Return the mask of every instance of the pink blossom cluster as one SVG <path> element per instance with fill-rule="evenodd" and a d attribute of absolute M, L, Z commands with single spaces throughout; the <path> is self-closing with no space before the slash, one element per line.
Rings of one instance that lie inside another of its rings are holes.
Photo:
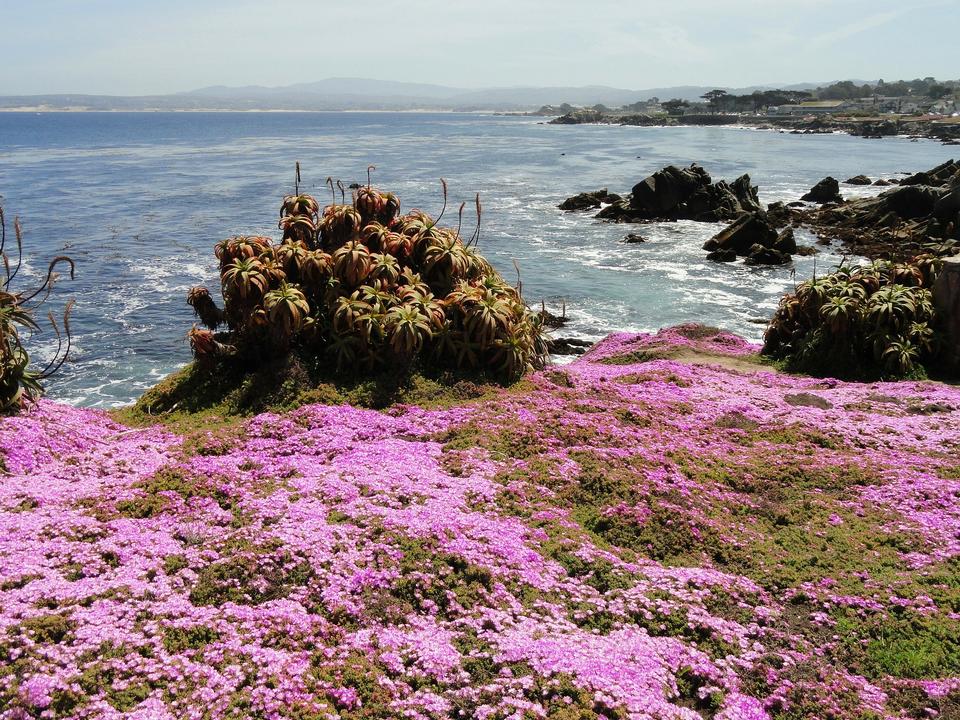
<path fill-rule="evenodd" d="M 0 720 L 40 717 L 101 718 L 358 718 L 373 705 L 386 717 L 546 718 L 560 707 L 582 706 L 599 717 L 758 720 L 781 716 L 859 718 L 867 710 L 890 720 L 915 712 L 895 699 L 915 692 L 932 709 L 960 694 L 960 679 L 947 672 L 895 677 L 855 656 L 838 626 L 855 620 L 865 627 L 910 613 L 928 622 L 957 619 L 936 593 L 913 590 L 960 554 L 960 388 L 926 382 L 856 384 L 783 375 L 753 361 L 757 348 L 732 336 L 679 327 L 651 336 L 614 335 L 575 364 L 545 371 L 494 398 L 441 411 L 399 405 L 384 412 L 314 404 L 283 414 L 258 414 L 217 451 L 190 455 L 182 437 L 161 427 L 126 428 L 103 413 L 44 402 L 0 425 Z M 895 565 L 880 573 L 871 564 L 791 580 L 783 566 L 805 547 L 849 542 L 858 532 L 892 553 Z M 804 543 L 781 551 L 770 533 L 789 522 L 803 522 Z M 476 435 L 470 447 L 450 440 Z"/>

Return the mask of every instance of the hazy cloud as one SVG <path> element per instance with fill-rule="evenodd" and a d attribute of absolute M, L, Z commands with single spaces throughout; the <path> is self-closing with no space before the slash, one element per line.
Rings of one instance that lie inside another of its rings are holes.
<path fill-rule="evenodd" d="M 632 88 L 682 84 L 748 85 L 761 83 L 956 75 L 960 62 L 960 48 L 943 35 L 943 42 L 913 41 L 960 25 L 960 4 L 953 0 L 906 3 L 900 0 L 689 0 L 591 0 L 487 0 L 483 3 L 451 0 L 368 0 L 364 4 L 311 0 L 204 0 L 37 0 L 3 7 L 4 40 L 0 47 L 0 95 L 70 91 L 125 94 L 167 93 L 209 85 L 281 85 L 333 76 L 357 76 L 465 86 L 608 84 Z M 895 49 L 909 45 L 912 49 L 906 57 Z"/>

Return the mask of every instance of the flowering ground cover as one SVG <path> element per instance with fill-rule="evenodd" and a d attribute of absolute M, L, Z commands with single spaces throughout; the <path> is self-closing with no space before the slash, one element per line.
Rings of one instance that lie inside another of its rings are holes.
<path fill-rule="evenodd" d="M 0 718 L 554 718 L 716 718 L 960 718 L 960 388 L 925 382 L 858 384 L 780 374 L 756 360 L 756 348 L 723 333 L 686 325 L 651 336 L 612 336 L 579 361 L 470 400 L 376 410 L 317 404 L 244 418 L 200 415 L 196 422 L 127 426 L 105 414 L 43 401 L 24 415 L 0 421 Z"/>

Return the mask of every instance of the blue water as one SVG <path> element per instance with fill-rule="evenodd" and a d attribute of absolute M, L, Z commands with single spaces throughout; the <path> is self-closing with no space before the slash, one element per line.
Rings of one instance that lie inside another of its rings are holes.
<path fill-rule="evenodd" d="M 515 278 L 514 259 L 521 269 L 525 298 L 536 306 L 543 298 L 556 311 L 564 300 L 571 322 L 562 334 L 596 339 L 613 330 L 646 331 L 685 321 L 706 321 L 757 340 L 780 295 L 796 281 L 836 263 L 841 255 L 829 249 L 785 267 L 759 269 L 705 261 L 701 245 L 722 226 L 687 222 L 640 226 L 606 225 L 581 214 L 563 214 L 555 205 L 570 194 L 605 187 L 620 193 L 662 165 L 700 162 L 717 180 L 750 173 L 765 202 L 796 199 L 824 175 L 887 177 L 929 168 L 949 158 L 949 149 L 931 141 L 867 140 L 840 135 L 803 136 L 728 128 L 644 128 L 601 126 L 547 126 L 532 118 L 450 114 L 350 113 L 0 113 L 0 195 L 8 217 L 22 217 L 29 261 L 16 286 L 21 289 L 40 278 L 51 255 L 67 252 L 77 261 L 77 278 L 60 282 L 50 305 L 55 309 L 71 297 L 77 300 L 73 321 L 75 347 L 69 363 L 49 385 L 49 396 L 82 405 L 111 406 L 126 403 L 190 358 L 184 335 L 193 319 L 183 297 L 192 284 L 218 285 L 211 245 L 230 234 L 275 234 L 280 196 L 291 191 L 294 161 L 301 161 L 304 186 L 325 202 L 330 198 L 322 182 L 329 174 L 348 182 L 364 180 L 367 164 L 377 165 L 373 183 L 400 195 L 405 211 L 416 206 L 436 215 L 441 206 L 439 177 L 448 179 L 453 207 L 481 192 L 485 216 L 480 248 L 507 278 Z M 45 331 L 29 342 L 41 359 L 52 350 L 52 333 Z M 646 244 L 626 245 L 618 241 L 634 230 L 649 239 Z M 847 196 L 875 193 L 876 189 L 844 187 Z"/>

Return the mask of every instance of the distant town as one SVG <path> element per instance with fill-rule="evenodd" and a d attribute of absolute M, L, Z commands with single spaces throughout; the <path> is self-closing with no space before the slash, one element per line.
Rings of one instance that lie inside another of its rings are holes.
<path fill-rule="evenodd" d="M 746 124 L 802 132 L 841 132 L 872 137 L 906 134 L 922 137 L 932 137 L 954 145 L 960 141 L 960 81 L 939 81 L 932 77 L 915 80 L 858 84 L 852 81 L 842 81 L 809 90 L 757 90 L 751 93 L 735 94 L 722 89 L 712 89 L 702 94 L 699 100 L 650 98 L 615 108 L 598 104 L 588 107 L 576 107 L 570 104 L 542 107 L 532 115 L 556 117 L 551 123 L 560 125 L 594 123 L 633 125 L 683 124 L 696 125 Z"/>

